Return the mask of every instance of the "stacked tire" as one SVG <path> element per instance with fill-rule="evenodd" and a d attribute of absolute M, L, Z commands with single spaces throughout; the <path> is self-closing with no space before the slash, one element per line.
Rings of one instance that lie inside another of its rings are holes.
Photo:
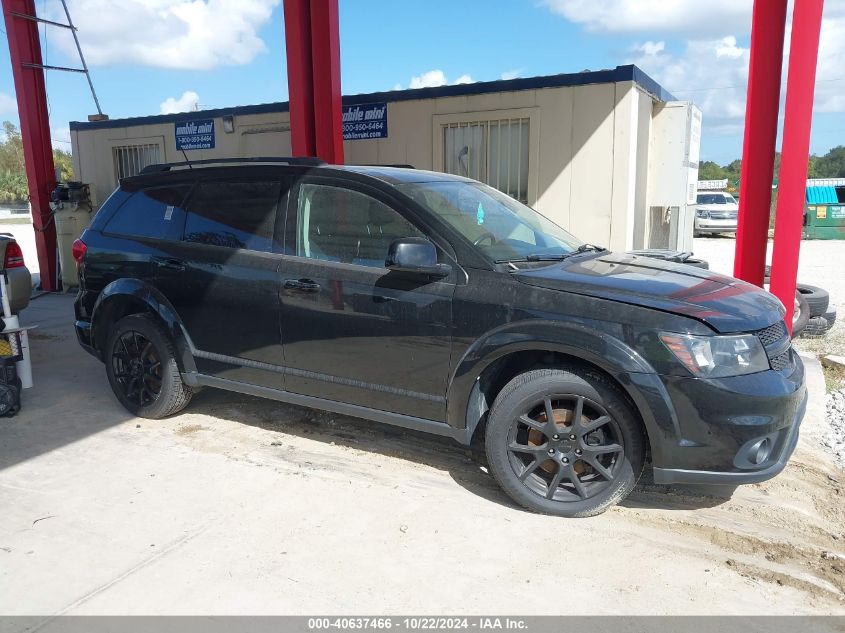
<path fill-rule="evenodd" d="M 824 336 L 832 327 L 835 322 L 837 314 L 835 309 L 830 308 L 829 301 L 829 293 L 824 289 L 811 285 L 799 283 L 797 287 L 797 291 L 807 303 L 810 317 L 804 329 L 801 333 L 801 337 L 816 338 Z"/>
<path fill-rule="evenodd" d="M 793 337 L 819 338 L 825 335 L 833 326 L 837 317 L 836 310 L 829 305 L 830 299 L 828 291 L 808 284 L 798 283 L 796 287 L 796 320 L 793 324 Z M 771 267 L 767 265 L 765 269 L 765 284 L 769 283 Z"/>

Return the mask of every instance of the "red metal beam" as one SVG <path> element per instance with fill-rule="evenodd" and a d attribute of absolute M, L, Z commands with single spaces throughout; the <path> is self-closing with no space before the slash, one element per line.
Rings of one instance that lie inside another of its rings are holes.
<path fill-rule="evenodd" d="M 284 13 L 288 80 L 292 154 L 296 156 L 316 156 L 312 62 L 311 15 L 309 0 L 284 0 Z"/>
<path fill-rule="evenodd" d="M 294 155 L 317 156 L 330 163 L 344 163 L 342 133 L 338 7 L 337 0 L 285 0 L 284 5 L 290 110 L 292 151 Z"/>
<path fill-rule="evenodd" d="M 805 199 L 815 79 L 823 5 L 823 0 L 801 0 L 794 3 L 785 110 L 782 153 L 780 170 L 770 290 L 786 305 L 786 325 L 791 330 Z"/>
<path fill-rule="evenodd" d="M 46 291 L 57 290 L 56 267 L 56 233 L 49 204 L 50 194 L 56 184 L 43 69 L 26 65 L 41 65 L 42 61 L 37 22 L 12 15 L 12 13 L 35 16 L 34 0 L 3 0 L 3 9 L 18 107 L 26 170 L 42 289 Z"/>
<path fill-rule="evenodd" d="M 342 105 L 340 67 L 338 4 L 337 0 L 311 0 L 311 22 L 314 116 L 316 148 L 316 155 L 331 164 L 343 164 L 344 160 L 342 129 Z"/>
<path fill-rule="evenodd" d="M 759 286 L 763 286 L 771 200 L 771 190 L 776 142 L 787 0 L 755 0 L 753 10 L 750 57 L 740 189 L 740 202 L 734 271 L 736 277 Z"/>

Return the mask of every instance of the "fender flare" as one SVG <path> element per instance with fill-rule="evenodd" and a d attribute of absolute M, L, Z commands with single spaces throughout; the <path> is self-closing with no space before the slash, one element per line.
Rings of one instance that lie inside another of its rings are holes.
<path fill-rule="evenodd" d="M 479 380 L 485 370 L 497 360 L 512 353 L 526 351 L 543 351 L 565 354 L 596 366 L 614 378 L 633 401 L 642 419 L 653 448 L 658 438 L 680 437 L 680 427 L 668 393 L 652 367 L 640 354 L 622 341 L 606 332 L 599 331 L 577 322 L 548 321 L 539 319 L 508 324 L 492 330 L 476 340 L 458 362 L 450 379 L 447 395 L 447 423 L 462 435 L 462 440 L 468 445 L 487 406 L 480 389 Z"/>
<path fill-rule="evenodd" d="M 104 318 L 109 319 L 111 312 L 118 302 L 125 300 L 144 304 L 150 312 L 156 315 L 175 345 L 177 353 L 177 361 L 182 372 L 188 374 L 197 373 L 193 352 L 194 347 L 181 320 L 172 305 L 160 291 L 145 281 L 132 278 L 121 278 L 110 283 L 102 290 L 93 307 L 91 320 L 92 339 L 102 360 L 102 350 L 98 344 L 107 333 L 98 331 L 98 322 Z"/>

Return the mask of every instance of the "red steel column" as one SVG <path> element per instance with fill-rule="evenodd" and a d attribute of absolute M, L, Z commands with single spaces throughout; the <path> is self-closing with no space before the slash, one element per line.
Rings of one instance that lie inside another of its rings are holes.
<path fill-rule="evenodd" d="M 10 15 L 16 13 L 35 16 L 34 0 L 3 0 L 4 15 L 20 121 L 25 163 L 42 287 L 45 291 L 57 290 L 56 267 L 56 234 L 49 203 L 50 193 L 56 185 L 43 69 L 24 65 L 28 64 L 41 65 L 42 61 L 37 22 Z"/>
<path fill-rule="evenodd" d="M 823 5 L 823 0 L 800 0 L 794 3 L 781 160 L 770 290 L 786 305 L 786 326 L 791 330 L 805 199 L 815 80 Z"/>
<path fill-rule="evenodd" d="M 776 142 L 787 0 L 754 0 L 750 57 L 740 189 L 739 213 L 734 276 L 759 286 L 763 285 L 771 199 L 771 190 Z"/>
<path fill-rule="evenodd" d="M 331 164 L 343 164 L 344 160 L 342 129 L 342 117 L 338 6 L 338 0 L 311 0 L 311 23 L 313 78 L 314 117 L 316 144 L 316 155 Z"/>
<path fill-rule="evenodd" d="M 289 94 L 289 106 L 292 152 L 293 156 L 316 156 L 312 59 L 311 14 L 309 0 L 284 0 L 284 16 Z"/>

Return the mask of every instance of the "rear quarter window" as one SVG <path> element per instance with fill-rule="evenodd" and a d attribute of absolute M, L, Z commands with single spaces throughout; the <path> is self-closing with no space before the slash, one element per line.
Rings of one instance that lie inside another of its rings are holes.
<path fill-rule="evenodd" d="M 183 241 L 215 246 L 271 252 L 274 244 L 274 228 L 281 197 L 285 189 L 280 181 L 253 181 L 228 182 L 210 181 L 198 184 L 187 205 L 187 214 Z"/>
<path fill-rule="evenodd" d="M 187 185 L 152 188 L 136 192 L 120 206 L 102 230 L 108 234 L 157 239 L 178 239 L 184 217 L 183 203 L 190 189 Z"/>

